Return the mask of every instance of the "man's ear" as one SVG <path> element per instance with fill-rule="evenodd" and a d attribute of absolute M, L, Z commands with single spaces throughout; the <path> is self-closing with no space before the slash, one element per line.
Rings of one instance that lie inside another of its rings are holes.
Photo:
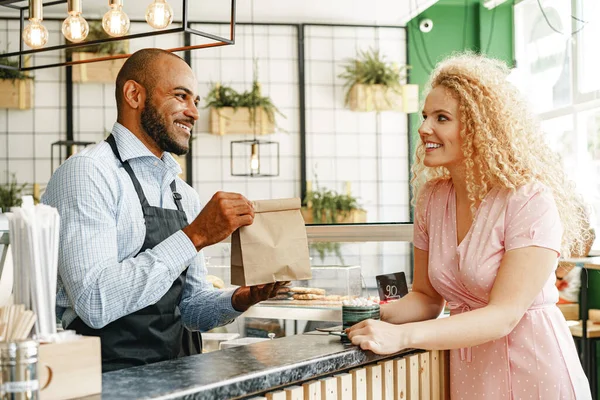
<path fill-rule="evenodd" d="M 145 101 L 146 93 L 145 88 L 134 80 L 129 80 L 124 83 L 123 90 L 124 101 L 128 104 L 130 108 L 134 109 L 138 109 L 142 107 Z"/>

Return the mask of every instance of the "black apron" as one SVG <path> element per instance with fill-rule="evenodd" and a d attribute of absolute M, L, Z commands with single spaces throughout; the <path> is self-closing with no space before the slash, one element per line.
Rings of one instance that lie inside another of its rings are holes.
<path fill-rule="evenodd" d="M 182 324 L 179 306 L 186 278 L 187 268 L 173 283 L 171 287 L 158 302 L 110 323 L 101 329 L 94 329 L 86 325 L 80 318 L 76 318 L 68 327 L 83 335 L 101 337 L 102 371 L 105 372 L 172 359 L 182 356 L 201 353 L 202 344 L 199 332 L 189 332 Z M 110 145 L 115 155 L 130 176 L 140 201 L 143 212 L 146 229 L 146 235 L 143 245 L 138 254 L 157 245 L 176 232 L 188 225 L 186 215 L 181 206 L 181 196 L 176 190 L 175 179 L 170 185 L 177 210 L 150 206 L 145 196 L 141 186 L 128 162 L 123 162 L 118 151 L 115 139 L 112 134 L 106 140 Z"/>

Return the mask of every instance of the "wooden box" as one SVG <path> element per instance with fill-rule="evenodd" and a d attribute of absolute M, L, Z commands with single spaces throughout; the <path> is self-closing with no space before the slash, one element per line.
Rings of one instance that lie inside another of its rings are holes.
<path fill-rule="evenodd" d="M 100 341 L 99 337 L 82 337 L 81 339 L 62 343 L 41 344 L 39 348 L 38 377 L 40 384 L 40 400 L 57 400 L 78 398 L 95 394 L 101 393 L 102 385 L 101 375 L 102 371 Z"/>
<path fill-rule="evenodd" d="M 254 120 L 252 124 L 251 119 L 251 109 L 242 107 L 235 109 L 231 107 L 225 107 L 221 108 L 210 108 L 210 133 L 215 135 L 234 134 L 254 134 L 259 135 L 270 134 L 275 132 L 274 122 L 269 120 L 268 115 L 262 107 L 256 107 L 254 114 Z"/>
<path fill-rule="evenodd" d="M 412 84 L 403 85 L 393 88 L 382 85 L 374 85 L 354 84 L 350 90 L 348 102 L 349 106 L 352 111 L 366 112 L 373 111 L 395 111 L 407 113 L 412 113 L 417 112 L 419 108 L 418 99 L 418 85 Z"/>
<path fill-rule="evenodd" d="M 363 223 L 367 221 L 366 215 L 366 211 L 361 209 L 353 210 L 346 215 L 337 214 L 336 219 L 336 223 Z M 322 222 L 314 222 L 313 213 L 311 208 L 301 208 L 301 213 L 305 221 L 305 224 L 320 223 Z"/>
<path fill-rule="evenodd" d="M 350 90 L 349 99 L 349 106 L 352 111 L 364 112 L 377 111 L 403 111 L 401 87 L 393 89 L 383 85 L 374 85 L 354 84 Z"/>
<path fill-rule="evenodd" d="M 15 109 L 25 110 L 33 107 L 33 79 L 16 79 L 14 80 L 0 80 L 0 108 Z"/>
<path fill-rule="evenodd" d="M 96 62 L 73 65 L 72 70 L 73 82 L 82 83 L 88 82 L 99 83 L 115 83 L 118 73 L 126 60 L 125 58 Z M 75 61 L 94 59 L 107 56 L 101 54 L 82 52 L 72 52 L 72 60 Z"/>

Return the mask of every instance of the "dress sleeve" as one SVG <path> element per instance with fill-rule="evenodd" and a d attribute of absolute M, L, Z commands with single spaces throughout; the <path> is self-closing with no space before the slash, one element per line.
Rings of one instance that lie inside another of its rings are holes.
<path fill-rule="evenodd" d="M 505 251 L 532 246 L 547 248 L 556 251 L 559 257 L 563 230 L 557 207 L 550 189 L 539 183 L 533 183 L 521 187 L 509 198 L 506 212 L 505 237 Z"/>
<path fill-rule="evenodd" d="M 433 182 L 426 182 L 419 192 L 417 201 L 415 207 L 413 242 L 414 246 L 420 250 L 429 251 L 428 217 L 430 200 L 432 195 L 434 184 Z"/>

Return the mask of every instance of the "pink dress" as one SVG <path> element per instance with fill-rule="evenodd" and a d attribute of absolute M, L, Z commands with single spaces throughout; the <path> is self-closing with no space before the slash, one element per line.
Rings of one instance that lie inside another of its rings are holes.
<path fill-rule="evenodd" d="M 434 288 L 448 303 L 452 315 L 486 306 L 499 267 L 505 251 L 530 246 L 545 247 L 559 252 L 562 230 L 557 209 L 551 191 L 540 183 L 527 184 L 514 192 L 501 188 L 492 189 L 478 208 L 473 224 L 461 243 L 457 246 L 456 223 L 456 199 L 452 180 L 439 180 L 425 184 L 419 199 L 415 219 L 414 246 L 429 253 L 429 278 Z M 544 287 L 513 331 L 507 336 L 481 345 L 450 351 L 450 386 L 452 399 L 579 399 L 591 399 L 589 384 L 581 366 L 572 337 L 561 311 L 555 306 L 558 299 L 554 276 L 549 276 Z M 535 265 L 524 265 L 523 268 L 535 268 Z"/>

